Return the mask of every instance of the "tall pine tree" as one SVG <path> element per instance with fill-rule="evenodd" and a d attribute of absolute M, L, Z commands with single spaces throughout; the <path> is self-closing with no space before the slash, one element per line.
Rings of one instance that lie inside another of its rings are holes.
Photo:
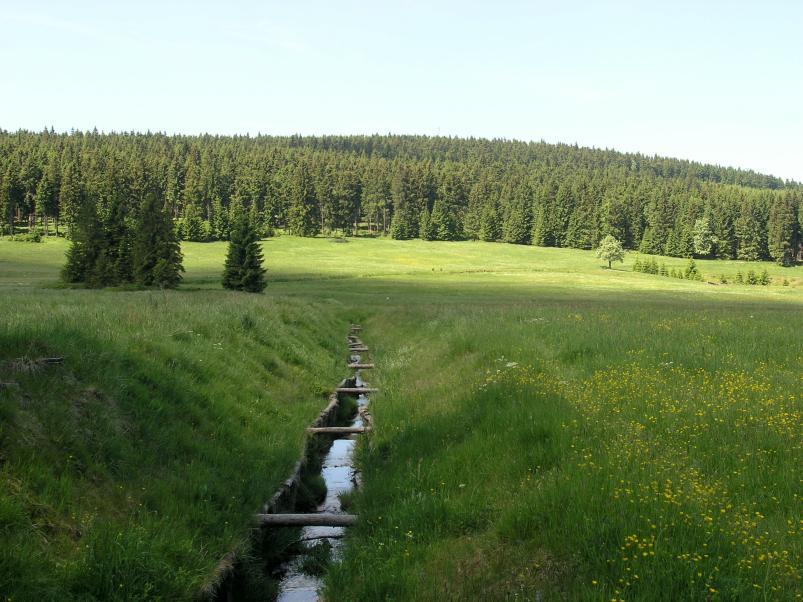
<path fill-rule="evenodd" d="M 262 292 L 266 286 L 265 274 L 266 270 L 262 267 L 263 257 L 256 228 L 249 216 L 243 216 L 232 225 L 231 234 L 222 281 L 224 288 L 249 292 Z"/>
<path fill-rule="evenodd" d="M 163 209 L 162 204 L 156 194 L 148 192 L 142 205 L 133 244 L 133 276 L 136 283 L 146 286 L 157 286 L 165 288 L 175 288 L 180 283 L 184 269 L 179 241 L 169 212 Z"/>

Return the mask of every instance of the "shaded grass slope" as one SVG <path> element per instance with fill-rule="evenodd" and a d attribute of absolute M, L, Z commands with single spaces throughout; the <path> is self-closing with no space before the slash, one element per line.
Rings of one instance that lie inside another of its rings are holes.
<path fill-rule="evenodd" d="M 133 292 L 38 290 L 4 295 L 0 301 L 0 381 L 14 383 L 0 389 L 0 593 L 13 600 L 187 599 L 205 585 L 219 559 L 243 539 L 250 515 L 270 496 L 301 454 L 304 428 L 320 410 L 343 368 L 336 360 L 345 323 L 339 319 L 337 303 L 307 304 L 232 293 Z M 63 356 L 63 365 L 42 365 L 37 358 Z"/>

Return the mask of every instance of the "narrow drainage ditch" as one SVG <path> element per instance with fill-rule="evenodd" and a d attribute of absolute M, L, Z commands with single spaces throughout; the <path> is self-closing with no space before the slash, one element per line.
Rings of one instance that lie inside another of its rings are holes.
<path fill-rule="evenodd" d="M 222 563 L 222 573 L 211 596 L 201 596 L 222 602 L 275 599 L 279 602 L 316 602 L 329 564 L 339 559 L 345 530 L 344 526 L 309 526 L 299 527 L 271 526 L 254 529 L 245 549 L 233 552 Z M 313 433 L 308 437 L 303 458 L 297 464 L 291 476 L 262 508 L 264 514 L 298 513 L 347 514 L 349 495 L 359 483 L 359 477 L 354 466 L 354 452 L 359 434 Z M 370 416 L 367 411 L 369 401 L 367 394 L 332 393 L 329 403 L 312 426 L 317 427 L 370 427 Z M 361 388 L 366 387 L 359 369 L 355 369 L 355 377 L 341 381 L 337 388 Z M 348 364 L 360 364 L 362 355 L 350 351 Z M 349 337 L 349 343 L 363 345 L 353 332 Z"/>

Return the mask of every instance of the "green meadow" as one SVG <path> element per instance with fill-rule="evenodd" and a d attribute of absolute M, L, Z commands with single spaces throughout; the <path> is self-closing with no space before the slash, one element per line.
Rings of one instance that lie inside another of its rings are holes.
<path fill-rule="evenodd" d="M 772 600 L 801 598 L 801 439 L 803 411 L 803 268 L 730 261 L 698 261 L 703 283 L 632 272 L 635 253 L 609 271 L 588 251 L 484 243 L 278 237 L 263 241 L 269 285 L 264 295 L 226 292 L 219 285 L 226 243 L 184 243 L 185 282 L 175 291 L 65 289 L 57 280 L 67 243 L 58 239 L 35 244 L 0 240 L 0 383 L 0 428 L 0 595 L 13 600 L 191 599 L 208 584 L 220 559 L 245 541 L 251 516 L 289 473 L 302 450 L 304 432 L 345 370 L 345 336 L 349 322 L 360 322 L 376 368 L 365 377 L 381 390 L 371 400 L 376 429 L 358 448 L 363 484 L 349 504 L 361 520 L 349 533 L 343 557 L 326 576 L 326 599 L 337 600 Z M 772 279 L 770 286 L 719 285 L 719 276 L 766 268 Z M 686 259 L 659 258 L 669 269 L 686 267 Z M 64 357 L 61 365 L 42 365 L 41 357 Z M 253 598 L 271 596 L 270 586 Z"/>

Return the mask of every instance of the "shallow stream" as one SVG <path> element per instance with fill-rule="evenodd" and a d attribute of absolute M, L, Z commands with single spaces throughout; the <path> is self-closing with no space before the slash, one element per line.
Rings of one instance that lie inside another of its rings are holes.
<path fill-rule="evenodd" d="M 357 483 L 357 475 L 354 468 L 353 457 L 354 449 L 359 435 L 346 435 L 341 438 L 336 438 L 324 458 L 321 473 L 326 486 L 326 495 L 324 501 L 317 507 L 316 512 L 335 513 L 344 513 L 341 504 L 340 495 L 352 491 Z M 304 561 L 307 556 L 302 553 L 293 557 L 281 567 L 282 576 L 277 599 L 280 602 L 313 602 L 318 600 L 318 592 L 323 582 L 322 577 L 308 574 L 304 570 Z M 331 561 L 337 562 L 345 527 L 303 527 L 300 536 L 301 545 L 307 549 L 323 544 L 330 546 Z M 363 420 L 358 412 L 348 426 L 363 426 Z M 360 395 L 357 399 L 358 408 L 366 406 L 369 400 L 365 395 Z M 365 386 L 358 371 L 355 378 L 355 386 L 360 387 Z M 353 356 L 351 361 L 359 361 L 359 356 Z"/>

